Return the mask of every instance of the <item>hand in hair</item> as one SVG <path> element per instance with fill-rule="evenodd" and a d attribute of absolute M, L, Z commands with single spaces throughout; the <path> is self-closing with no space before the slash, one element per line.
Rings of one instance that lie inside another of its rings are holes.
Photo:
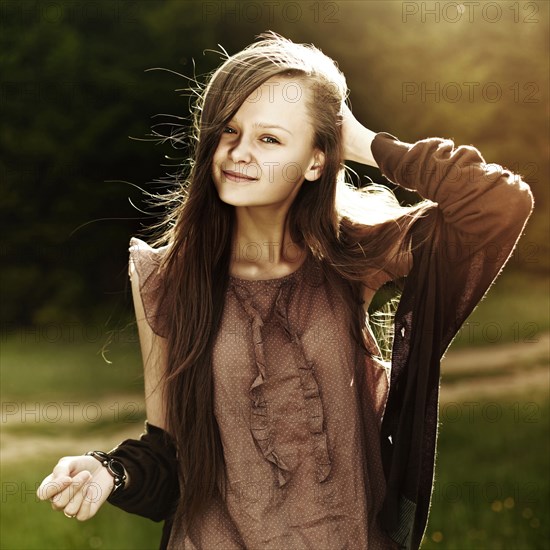
<path fill-rule="evenodd" d="M 352 112 L 346 104 L 342 102 L 342 134 L 344 155 L 344 159 L 375 167 L 379 167 L 378 166 L 371 152 L 371 144 L 376 134 L 362 125 L 355 117 Z"/>

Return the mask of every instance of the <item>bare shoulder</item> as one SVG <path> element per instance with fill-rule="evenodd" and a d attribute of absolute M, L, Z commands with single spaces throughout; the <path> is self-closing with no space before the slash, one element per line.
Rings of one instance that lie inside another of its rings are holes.
<path fill-rule="evenodd" d="M 146 279 L 152 272 L 158 268 L 163 258 L 169 250 L 169 245 L 166 245 L 155 248 L 139 238 L 133 237 L 130 240 L 129 255 L 129 272 L 130 278 L 135 270 L 139 271 Z"/>
<path fill-rule="evenodd" d="M 135 264 L 135 255 L 131 254 L 130 257 L 128 270 L 131 282 L 132 294 L 144 370 L 145 395 L 147 418 L 148 422 L 161 428 L 165 428 L 163 388 L 163 377 L 166 371 L 167 359 L 167 340 L 153 331 L 146 317 L 141 292 L 140 274 Z"/>

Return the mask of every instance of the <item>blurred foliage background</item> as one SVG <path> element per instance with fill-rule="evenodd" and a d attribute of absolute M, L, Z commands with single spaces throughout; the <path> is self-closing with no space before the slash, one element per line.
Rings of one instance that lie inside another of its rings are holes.
<path fill-rule="evenodd" d="M 548 397 L 549 158 L 548 154 L 549 2 L 543 1 L 464 2 L 426 1 L 317 1 L 75 0 L 59 1 L 11 0 L 0 2 L 0 158 L 2 241 L 1 299 L 2 489 L 1 548 L 156 548 L 161 527 L 108 506 L 86 524 L 71 522 L 34 498 L 36 486 L 62 454 L 80 454 L 94 446 L 106 450 L 126 437 L 136 437 L 144 421 L 141 369 L 127 274 L 128 242 L 132 234 L 147 239 L 147 227 L 160 212 L 148 205 L 146 193 L 165 190 L 165 180 L 185 158 L 186 151 L 151 138 L 153 125 L 172 122 L 184 125 L 189 113 L 189 86 L 195 77 L 202 82 L 221 62 L 222 48 L 232 55 L 269 29 L 296 41 L 313 43 L 336 61 L 347 77 L 354 114 L 371 130 L 388 132 L 409 143 L 433 135 L 476 146 L 489 164 L 495 162 L 521 175 L 533 190 L 536 206 L 520 243 L 502 275 L 453 343 L 453 347 L 486 346 L 444 368 L 445 397 L 439 446 L 437 481 L 425 548 L 548 548 Z M 449 399 L 483 402 L 481 391 L 490 392 L 492 408 L 504 412 L 496 423 L 490 416 L 454 418 L 444 412 Z M 387 183 L 376 169 L 351 164 L 361 179 Z M 404 203 L 419 197 L 391 186 Z M 74 401 L 76 420 L 65 417 Z M 82 412 L 97 410 L 100 416 L 92 420 Z M 478 491 L 498 487 L 499 494 Z M 465 489 L 458 499 L 452 489 Z"/>
<path fill-rule="evenodd" d="M 189 114 L 188 77 L 199 78 L 220 64 L 219 44 L 231 55 L 254 40 L 258 34 L 270 28 L 296 41 L 313 43 L 336 60 L 347 77 L 354 112 L 365 125 L 375 131 L 387 131 L 408 142 L 431 136 L 447 137 L 459 144 L 475 144 L 488 162 L 496 162 L 523 176 L 535 193 L 536 209 L 509 269 L 521 269 L 532 274 L 546 273 L 548 269 L 548 2 L 501 2 L 500 11 L 472 5 L 462 15 L 444 2 L 430 15 L 434 2 L 362 1 L 330 2 L 233 2 L 168 0 L 164 1 L 34 2 L 3 2 L 0 59 L 2 75 L 1 126 L 0 136 L 2 193 L 0 216 L 4 224 L 2 255 L 2 322 L 17 326 L 51 322 L 117 320 L 129 309 L 126 275 L 128 238 L 145 228 L 154 214 L 147 207 L 139 187 L 156 192 L 163 186 L 155 182 L 186 156 L 169 145 L 144 141 L 162 113 L 185 118 Z M 384 180 L 376 170 L 353 166 L 359 173 L 380 182 Z M 403 200 L 415 200 L 397 190 Z"/>

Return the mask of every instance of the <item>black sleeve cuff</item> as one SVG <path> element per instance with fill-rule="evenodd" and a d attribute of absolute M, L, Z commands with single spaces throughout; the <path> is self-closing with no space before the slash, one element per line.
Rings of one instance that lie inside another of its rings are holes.
<path fill-rule="evenodd" d="M 122 442 L 109 453 L 123 464 L 130 478 L 130 483 L 126 488 L 118 490 L 107 499 L 109 503 L 127 512 L 139 515 L 158 522 L 166 519 L 172 516 L 179 497 L 179 488 L 176 450 L 168 432 L 145 421 L 145 432 L 141 435 L 139 440 L 129 439 Z"/>

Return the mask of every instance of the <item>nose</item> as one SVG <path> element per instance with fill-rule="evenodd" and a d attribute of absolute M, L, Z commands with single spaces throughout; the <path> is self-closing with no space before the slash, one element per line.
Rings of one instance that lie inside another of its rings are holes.
<path fill-rule="evenodd" d="M 236 164 L 240 162 L 249 164 L 252 160 L 252 156 L 250 151 L 250 147 L 247 141 L 241 137 L 237 139 L 229 150 L 229 159 Z"/>

